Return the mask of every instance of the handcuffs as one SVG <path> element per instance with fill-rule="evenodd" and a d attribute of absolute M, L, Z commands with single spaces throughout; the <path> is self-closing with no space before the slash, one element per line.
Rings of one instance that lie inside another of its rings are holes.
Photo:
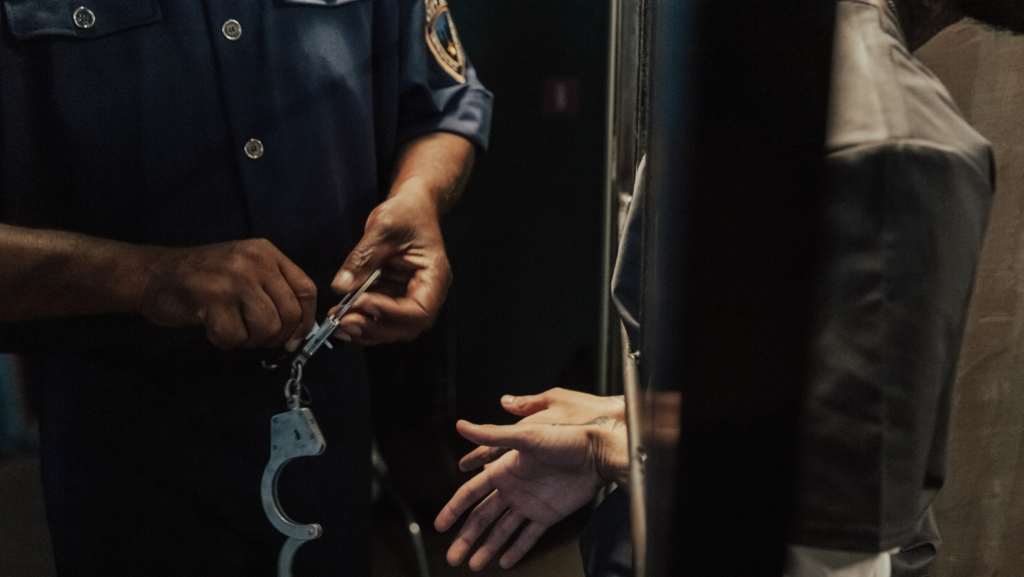
<path fill-rule="evenodd" d="M 327 340 L 338 326 L 342 317 L 348 312 L 363 293 L 377 280 L 382 272 L 378 268 L 358 290 L 345 296 L 337 312 L 327 318 L 322 326 L 315 326 L 302 348 L 296 355 L 291 364 L 291 374 L 283 389 L 289 410 L 271 418 L 271 456 L 262 476 L 261 491 L 262 502 L 267 517 L 277 530 L 288 537 L 281 549 L 278 559 L 278 577 L 291 577 L 292 560 L 299 547 L 309 541 L 320 537 L 323 529 L 318 523 L 299 524 L 294 521 L 282 510 L 278 497 L 278 480 L 285 464 L 298 457 L 320 455 L 325 449 L 326 443 L 310 409 L 302 407 L 310 401 L 303 398 L 302 370 L 309 358 L 325 343 L 331 347 Z"/>

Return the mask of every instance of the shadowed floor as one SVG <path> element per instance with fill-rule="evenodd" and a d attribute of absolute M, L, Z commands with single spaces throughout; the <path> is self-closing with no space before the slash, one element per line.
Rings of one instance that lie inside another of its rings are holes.
<path fill-rule="evenodd" d="M 44 507 L 39 479 L 38 460 L 33 454 L 0 457 L 0 577 L 52 577 L 55 573 L 50 551 L 50 542 L 44 519 Z M 502 570 L 494 563 L 477 574 L 464 567 L 452 568 L 445 562 L 445 553 L 451 537 L 437 533 L 428 527 L 431 520 L 424 521 L 424 538 L 431 575 L 437 577 L 464 575 L 499 575 L 510 577 L 583 576 L 577 545 L 583 519 L 570 517 L 567 523 L 553 529 L 517 567 L 507 571 Z M 403 577 L 416 575 L 415 554 L 400 516 L 386 501 L 378 504 L 374 530 L 374 577 Z"/>

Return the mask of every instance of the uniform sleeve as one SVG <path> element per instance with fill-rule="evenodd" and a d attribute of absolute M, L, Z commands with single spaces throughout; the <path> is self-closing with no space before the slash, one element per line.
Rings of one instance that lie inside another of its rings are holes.
<path fill-rule="evenodd" d="M 402 0 L 402 26 L 400 42 L 400 84 L 397 139 L 399 144 L 420 135 L 432 132 L 447 132 L 463 136 L 485 151 L 488 142 L 492 107 L 492 94 L 480 83 L 475 70 L 466 57 L 458 37 L 458 32 L 450 18 L 442 14 L 440 24 L 432 28 L 435 32 L 440 31 L 440 43 L 449 48 L 450 61 L 463 63 L 463 67 L 454 66 L 454 72 L 444 69 L 444 56 L 437 56 L 431 49 L 427 18 L 428 3 L 434 13 L 447 10 L 445 3 L 438 0 Z"/>

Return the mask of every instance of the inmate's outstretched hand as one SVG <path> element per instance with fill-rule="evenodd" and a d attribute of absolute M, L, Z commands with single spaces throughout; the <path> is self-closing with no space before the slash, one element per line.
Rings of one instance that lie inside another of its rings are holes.
<path fill-rule="evenodd" d="M 591 501 L 599 489 L 612 481 L 624 482 L 627 475 L 627 449 L 625 425 L 608 417 L 601 417 L 589 423 L 577 425 L 522 423 L 508 426 L 476 425 L 461 421 L 456 425 L 461 435 L 480 445 L 511 449 L 459 489 L 435 520 L 435 529 L 446 532 L 467 510 L 472 510 L 446 555 L 451 565 L 461 565 L 484 531 L 493 526 L 491 533 L 469 560 L 470 569 L 479 570 L 489 562 L 522 524 L 526 526 L 498 562 L 504 568 L 509 568 L 523 557 L 549 527 Z"/>
<path fill-rule="evenodd" d="M 625 423 L 625 404 L 622 396 L 610 397 L 603 397 L 560 388 L 554 388 L 537 395 L 519 396 L 504 395 L 501 400 L 503 408 L 510 413 L 523 417 L 518 423 L 540 423 L 583 424 L 603 416 Z M 501 447 L 480 446 L 463 457 L 459 464 L 460 470 L 467 472 L 491 462 L 500 457 L 506 450 Z"/>

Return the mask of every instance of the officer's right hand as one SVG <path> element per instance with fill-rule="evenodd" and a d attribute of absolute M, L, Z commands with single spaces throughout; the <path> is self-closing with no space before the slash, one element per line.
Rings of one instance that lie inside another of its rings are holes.
<path fill-rule="evenodd" d="M 139 308 L 141 313 L 152 322 L 164 327 L 204 326 L 210 342 L 221 349 L 244 347 L 285 347 L 294 351 L 313 327 L 317 287 L 302 271 L 267 240 L 258 239 L 222 243 L 192 248 L 153 248 L 153 254 L 146 264 L 146 285 Z"/>

